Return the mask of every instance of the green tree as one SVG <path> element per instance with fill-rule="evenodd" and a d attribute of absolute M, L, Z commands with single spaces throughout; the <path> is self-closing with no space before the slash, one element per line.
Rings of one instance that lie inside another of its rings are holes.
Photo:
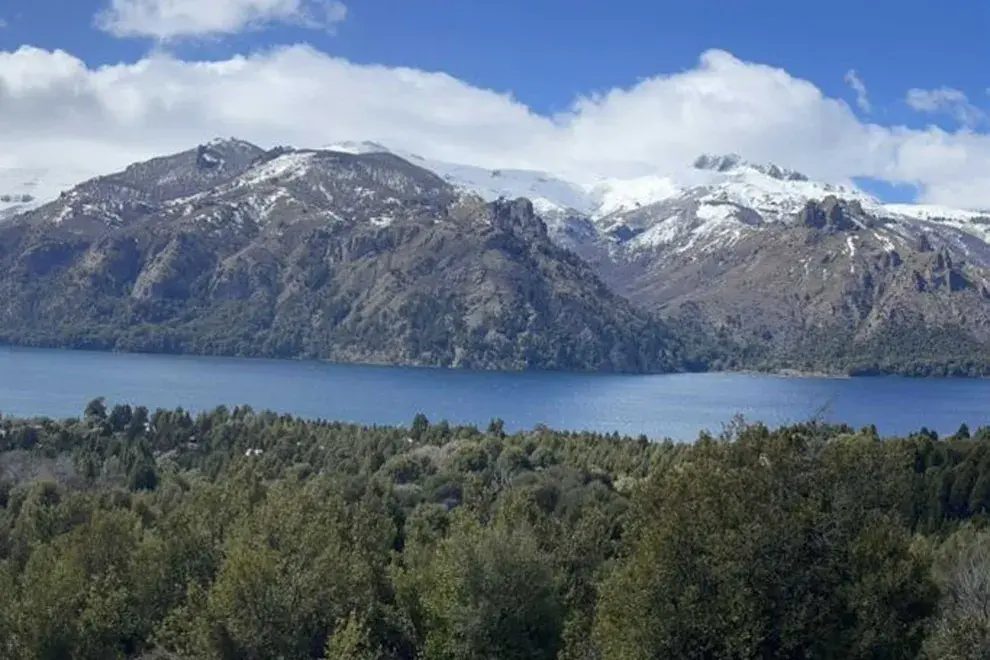
<path fill-rule="evenodd" d="M 889 492 L 876 495 L 876 481 L 885 477 L 883 446 L 855 439 L 824 445 L 796 434 L 769 436 L 761 429 L 747 429 L 733 445 L 698 445 L 688 461 L 653 477 L 636 504 L 636 528 L 628 554 L 602 586 L 595 634 L 605 658 L 791 658 L 795 657 L 890 658 L 911 657 L 916 652 L 933 599 L 924 558 L 911 553 L 910 538 L 896 516 L 890 514 Z"/>
<path fill-rule="evenodd" d="M 504 421 L 500 418 L 496 417 L 491 420 L 488 426 L 487 431 L 488 434 L 496 437 L 505 437 L 504 425 L 505 427 Z"/>
<path fill-rule="evenodd" d="M 486 528 L 462 517 L 424 568 L 419 587 L 426 621 L 425 652 L 429 658 L 463 660 L 499 658 L 504 660 L 554 658 L 560 643 L 563 613 L 550 560 L 540 549 L 533 533 L 527 528 L 508 529 L 503 527 Z"/>
<path fill-rule="evenodd" d="M 144 459 L 138 462 L 132 467 L 128 479 L 128 486 L 133 491 L 140 491 L 153 490 L 157 487 L 158 481 L 157 471 L 153 461 Z"/>
<path fill-rule="evenodd" d="M 990 532 L 967 525 L 949 537 L 937 550 L 933 572 L 941 593 L 938 616 L 932 627 L 931 633 L 925 644 L 926 657 L 933 659 L 984 660 L 990 655 Z"/>
<path fill-rule="evenodd" d="M 369 627 L 363 619 L 352 611 L 345 620 L 338 622 L 334 632 L 327 642 L 325 656 L 327 660 L 379 660 L 382 656 L 382 649 L 373 644 Z"/>
<path fill-rule="evenodd" d="M 411 427 L 411 437 L 417 441 L 422 440 L 429 429 L 430 425 L 429 421 L 425 414 L 421 413 L 417 413 L 414 417 Z"/>
<path fill-rule="evenodd" d="M 90 401 L 86 406 L 84 411 L 84 415 L 87 420 L 98 422 L 104 422 L 107 418 L 106 398 L 100 397 Z"/>

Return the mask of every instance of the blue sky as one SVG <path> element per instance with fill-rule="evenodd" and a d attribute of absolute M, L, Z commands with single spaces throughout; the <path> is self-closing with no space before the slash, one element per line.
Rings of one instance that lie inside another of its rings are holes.
<path fill-rule="evenodd" d="M 501 0 L 346 0 L 346 13 L 338 0 L 8 0 L 0 8 L 0 102 L 6 81 L 16 92 L 0 110 L 0 139 L 6 122 L 11 139 L 50 136 L 53 151 L 68 141 L 94 143 L 110 164 L 218 132 L 235 131 L 258 142 L 321 143 L 338 139 L 376 139 L 438 157 L 498 166 L 533 167 L 588 177 L 641 175 L 668 170 L 698 151 L 737 151 L 754 160 L 771 159 L 828 180 L 853 181 L 888 199 L 990 205 L 990 137 L 986 136 L 989 81 L 982 64 L 989 56 L 990 3 L 965 0 L 946 10 L 940 2 L 835 0 L 826 4 L 768 0 Z M 265 14 L 251 25 L 231 19 L 216 28 L 220 6 L 228 18 L 246 6 Z M 66 104 L 59 119 L 37 114 L 37 108 L 51 106 L 60 93 Z M 339 11 L 330 30 L 316 24 L 329 7 Z M 19 164 L 40 155 L 12 150 L 7 159 Z M 178 15 L 169 28 L 155 17 Z M 444 72 L 452 78 L 442 82 L 426 72 Z M 243 67 L 234 64 L 250 54 L 260 54 Z M 113 20 L 95 20 L 110 8 Z"/>

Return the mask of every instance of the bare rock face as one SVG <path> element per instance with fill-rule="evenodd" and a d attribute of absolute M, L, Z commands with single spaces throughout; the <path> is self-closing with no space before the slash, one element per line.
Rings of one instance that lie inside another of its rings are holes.
<path fill-rule="evenodd" d="M 852 231 L 867 227 L 866 215 L 861 205 L 856 201 L 847 202 L 840 200 L 834 196 L 829 196 L 820 201 L 809 201 L 799 214 L 798 221 L 803 226 L 829 233 Z"/>
<path fill-rule="evenodd" d="M 990 373 L 990 215 L 911 205 L 885 205 L 857 190 L 819 182 L 780 166 L 753 164 L 734 154 L 698 157 L 685 186 L 661 178 L 647 183 L 648 199 L 630 199 L 621 185 L 598 196 L 551 176 L 518 170 L 481 171 L 397 156 L 379 145 L 331 150 L 271 149 L 232 139 L 214 141 L 84 182 L 49 203 L 0 223 L 0 341 L 100 348 L 323 358 L 346 361 L 504 368 L 553 368 L 652 371 L 686 368 L 765 368 L 851 373 Z M 534 200 L 503 194 L 504 190 L 538 192 Z"/>
<path fill-rule="evenodd" d="M 990 373 L 990 213 L 906 204 L 886 204 L 857 189 L 818 181 L 776 165 L 752 163 L 735 154 L 698 156 L 688 172 L 601 184 L 599 200 L 585 200 L 582 213 L 568 207 L 575 197 L 565 193 L 551 202 L 561 182 L 515 175 L 538 193 L 552 240 L 582 256 L 615 292 L 679 325 L 686 322 L 696 335 L 713 332 L 718 340 L 720 365 L 835 372 Z M 474 187 L 486 190 L 479 179 Z"/>
<path fill-rule="evenodd" d="M 548 237 L 547 227 L 542 220 L 536 216 L 532 202 L 524 197 L 513 201 L 499 200 L 491 204 L 490 209 L 491 222 L 493 226 L 503 231 L 517 234 L 523 238 L 535 241 L 545 241 Z"/>
<path fill-rule="evenodd" d="M 320 358 L 342 361 L 515 369 L 526 368 L 665 371 L 684 367 L 679 339 L 663 324 L 608 289 L 585 262 L 553 243 L 530 201 L 524 199 L 485 201 L 457 190 L 436 175 L 389 153 L 348 153 L 280 148 L 267 152 L 238 140 L 224 140 L 131 166 L 121 172 L 84 182 L 57 200 L 0 225 L 0 340 L 48 345 L 138 350 Z"/>
<path fill-rule="evenodd" d="M 698 332 L 715 332 L 724 352 L 721 359 L 733 366 L 847 373 L 990 374 L 990 217 L 974 212 L 906 205 L 885 205 L 860 193 L 748 163 L 732 155 L 700 157 L 694 168 L 713 173 L 711 182 L 686 187 L 657 202 L 591 220 L 595 234 L 552 232 L 555 241 L 568 245 L 595 267 L 607 284 L 639 307 L 660 314 L 670 322 L 687 323 Z"/>

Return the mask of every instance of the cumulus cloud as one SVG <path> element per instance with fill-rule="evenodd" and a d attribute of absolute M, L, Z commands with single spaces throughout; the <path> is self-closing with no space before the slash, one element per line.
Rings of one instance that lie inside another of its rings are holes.
<path fill-rule="evenodd" d="M 649 79 L 596 96 L 578 98 L 563 114 L 543 116 L 508 94 L 476 87 L 443 73 L 355 64 L 299 44 L 219 61 L 184 61 L 167 54 L 155 54 L 136 62 L 93 68 L 68 53 L 27 47 L 0 54 L 0 167 L 88 167 L 94 174 L 113 170 L 139 159 L 188 148 L 216 136 L 236 136 L 266 147 L 278 145 L 319 146 L 342 140 L 372 140 L 428 157 L 489 167 L 535 168 L 589 182 L 601 177 L 624 177 L 677 171 L 703 152 L 736 152 L 751 160 L 776 162 L 828 181 L 841 182 L 860 176 L 918 185 L 927 201 L 968 206 L 990 206 L 990 137 L 970 130 L 948 132 L 937 127 L 920 130 L 863 123 L 843 100 L 826 97 L 816 86 L 777 68 L 742 61 L 723 51 L 707 51 L 692 69 Z"/>
<path fill-rule="evenodd" d="M 856 105 L 865 113 L 871 113 L 872 107 L 868 95 L 868 91 L 864 83 L 857 73 L 854 69 L 850 69 L 844 76 L 844 80 L 849 87 L 853 90 L 856 96 Z"/>
<path fill-rule="evenodd" d="M 96 16 L 96 24 L 103 30 L 119 37 L 149 37 L 162 41 L 191 37 L 202 37 L 237 33 L 247 29 L 253 29 L 276 23 L 288 23 L 316 29 L 334 30 L 347 17 L 347 6 L 337 0 L 111 0 L 110 5 Z"/>
<path fill-rule="evenodd" d="M 972 127 L 979 123 L 985 117 L 984 112 L 970 102 L 966 94 L 959 90 L 945 87 L 929 90 L 916 88 L 908 91 L 906 101 L 911 108 L 917 111 L 934 114 L 939 113 L 950 115 L 965 127 Z"/>

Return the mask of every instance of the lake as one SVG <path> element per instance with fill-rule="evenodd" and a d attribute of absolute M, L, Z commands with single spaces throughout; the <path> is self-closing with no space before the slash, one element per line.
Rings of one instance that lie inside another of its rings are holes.
<path fill-rule="evenodd" d="M 879 378 L 848 379 L 800 378 L 745 374 L 689 374 L 640 376 L 535 372 L 507 373 L 324 364 L 315 362 L 127 354 L 0 347 L 0 413 L 17 416 L 80 416 L 87 401 L 102 395 L 110 402 L 199 411 L 221 405 L 242 405 L 308 417 L 372 424 L 408 424 L 419 411 L 433 421 L 486 425 L 492 417 L 501 417 L 509 430 L 529 429 L 540 423 L 557 429 L 588 430 L 692 441 L 703 428 L 716 432 L 738 412 L 748 420 L 777 425 L 805 420 L 817 415 L 859 427 L 875 422 L 882 434 L 906 434 L 924 426 L 950 435 L 965 421 L 971 428 L 990 423 L 990 380 Z"/>

